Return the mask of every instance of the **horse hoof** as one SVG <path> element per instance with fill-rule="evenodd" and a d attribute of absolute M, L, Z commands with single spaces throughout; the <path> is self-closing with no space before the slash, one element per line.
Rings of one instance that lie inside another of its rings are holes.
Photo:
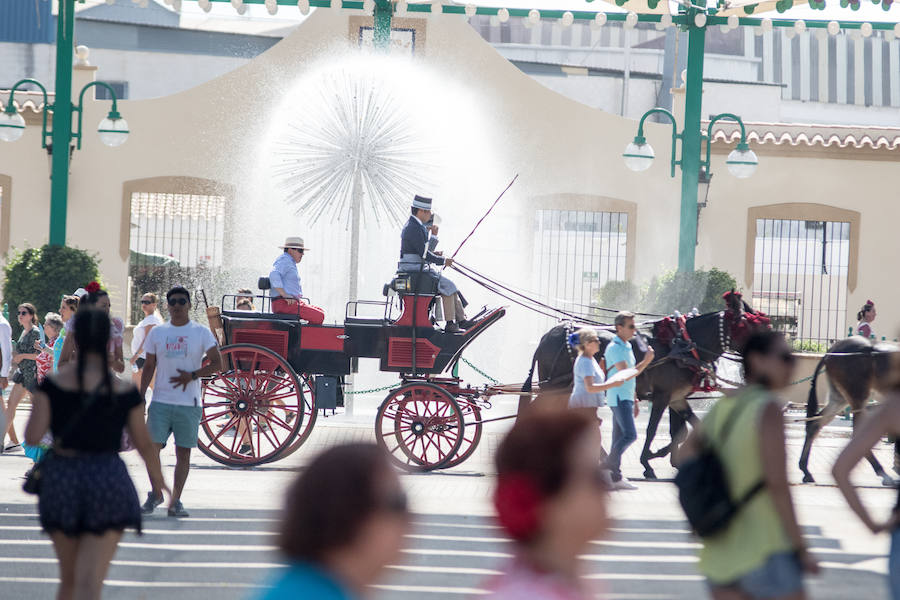
<path fill-rule="evenodd" d="M 815 483 L 815 479 L 812 475 L 807 473 L 808 474 L 805 474 L 802 480 L 803 483 Z"/>
<path fill-rule="evenodd" d="M 658 478 L 657 477 L 654 470 L 648 468 L 648 469 L 644 471 L 644 478 L 648 480 L 655 480 Z"/>

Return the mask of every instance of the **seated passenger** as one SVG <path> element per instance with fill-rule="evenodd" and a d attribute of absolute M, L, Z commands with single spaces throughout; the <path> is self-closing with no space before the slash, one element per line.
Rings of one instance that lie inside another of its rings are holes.
<path fill-rule="evenodd" d="M 236 310 L 254 311 L 256 310 L 253 304 L 254 293 L 248 288 L 239 288 L 235 298 L 235 304 Z"/>
<path fill-rule="evenodd" d="M 430 229 L 425 225 L 432 217 L 432 199 L 416 195 L 412 203 L 411 216 L 402 231 L 401 240 L 400 262 L 398 264 L 398 271 L 408 273 L 421 273 L 433 280 L 437 281 L 437 289 L 442 298 L 443 311 L 446 322 L 445 332 L 450 333 L 461 332 L 460 324 L 465 320 L 464 307 L 455 284 L 441 273 L 433 269 L 431 265 L 452 266 L 453 258 L 445 258 L 433 252 L 429 245 L 429 233 L 436 233 L 436 226 L 432 225 Z"/>
<path fill-rule="evenodd" d="M 306 250 L 303 239 L 299 237 L 288 237 L 282 247 L 283 253 L 276 258 L 269 276 L 271 287 L 270 293 L 272 300 L 272 312 L 282 314 L 297 314 L 299 318 L 307 321 L 311 324 L 318 325 L 324 323 L 324 312 L 321 308 L 307 304 L 301 299 L 302 291 L 297 266 L 301 261 Z"/>

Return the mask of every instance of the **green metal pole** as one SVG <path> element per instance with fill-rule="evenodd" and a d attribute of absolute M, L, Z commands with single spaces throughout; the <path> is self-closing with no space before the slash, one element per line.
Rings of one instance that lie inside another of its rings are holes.
<path fill-rule="evenodd" d="M 66 241 L 67 199 L 69 178 L 69 152 L 72 135 L 72 76 L 74 48 L 73 44 L 75 9 L 75 0 L 59 0 L 56 49 L 56 66 L 55 99 L 53 105 L 50 222 L 49 241 L 51 245 L 64 246 Z"/>
<path fill-rule="evenodd" d="M 698 182 L 701 158 L 701 123 L 703 68 L 705 44 L 705 27 L 696 27 L 692 22 L 689 24 L 686 90 L 681 156 L 682 183 L 680 215 L 680 231 L 678 261 L 678 271 L 691 272 L 695 269 L 695 253 L 697 237 L 698 211 L 697 197 L 698 193 Z M 694 11 L 689 11 L 688 16 L 693 20 Z"/>
<path fill-rule="evenodd" d="M 375 48 L 384 52 L 388 52 L 390 47 L 391 26 L 392 16 L 392 4 L 387 0 L 376 0 L 374 15 L 374 27 L 373 36 Z"/>

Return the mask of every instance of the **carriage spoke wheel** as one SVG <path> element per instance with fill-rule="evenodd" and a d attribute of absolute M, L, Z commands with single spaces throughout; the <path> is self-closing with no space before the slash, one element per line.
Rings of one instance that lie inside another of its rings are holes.
<path fill-rule="evenodd" d="M 435 385 L 422 383 L 416 383 L 403 386 L 392 391 L 385 399 L 379 409 L 376 419 L 376 442 L 384 448 L 397 466 L 410 471 L 426 471 L 440 468 L 457 456 L 463 442 L 464 430 L 463 413 L 457 401 L 445 390 Z"/>
<path fill-rule="evenodd" d="M 280 453 L 269 460 L 279 460 L 291 455 L 299 449 L 308 438 L 312 431 L 317 418 L 317 410 L 315 407 L 315 398 L 314 393 L 315 385 L 313 376 L 308 374 L 299 374 L 298 379 L 300 383 L 300 393 L 303 400 L 302 423 L 293 442 Z M 287 415 L 287 420 L 290 421 L 297 417 L 292 413 Z"/>
<path fill-rule="evenodd" d="M 212 459 L 229 466 L 253 466 L 278 458 L 296 439 L 304 425 L 305 402 L 301 381 L 285 360 L 265 347 L 248 344 L 235 344 L 221 348 L 223 371 L 203 381 L 201 429 L 203 433 L 198 444 L 201 451 Z"/>
<path fill-rule="evenodd" d="M 458 399 L 457 401 L 461 409 L 463 418 L 465 424 L 461 438 L 461 444 L 459 450 L 451 459 L 441 466 L 442 469 L 446 469 L 456 467 L 471 457 L 478 445 L 481 439 L 483 426 L 481 422 L 482 416 L 480 407 L 476 404 L 463 399 Z"/>

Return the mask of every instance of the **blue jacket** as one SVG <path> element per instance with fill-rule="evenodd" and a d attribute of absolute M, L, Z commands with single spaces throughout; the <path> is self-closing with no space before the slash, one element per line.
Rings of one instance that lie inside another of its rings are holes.
<path fill-rule="evenodd" d="M 435 254 L 429 250 L 426 253 L 426 246 L 428 242 L 428 230 L 420 221 L 411 215 L 408 221 L 402 230 L 400 256 L 402 260 L 404 255 L 410 254 L 425 258 L 426 262 L 438 265 L 442 265 L 446 262 L 444 258 Z"/>

